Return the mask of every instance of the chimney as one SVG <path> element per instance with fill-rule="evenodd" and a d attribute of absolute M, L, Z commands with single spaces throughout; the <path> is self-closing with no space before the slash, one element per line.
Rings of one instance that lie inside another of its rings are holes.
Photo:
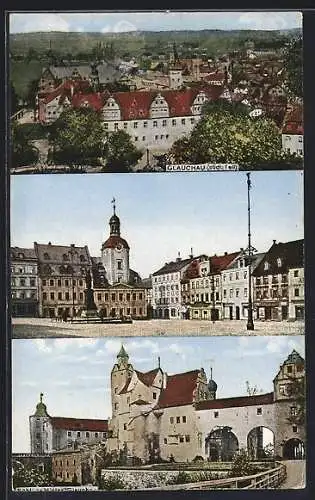
<path fill-rule="evenodd" d="M 244 250 L 243 246 L 242 248 L 241 246 L 240 251 L 243 252 Z"/>
<path fill-rule="evenodd" d="M 50 242 L 49 240 L 48 245 L 51 245 L 51 241 Z"/>
<path fill-rule="evenodd" d="M 191 247 L 190 251 L 191 249 L 189 257 L 192 259 L 193 259 L 193 249 L 192 247 Z"/>
<path fill-rule="evenodd" d="M 158 367 L 160 370 L 160 356 L 158 356 Z"/>
<path fill-rule="evenodd" d="M 274 238 L 273 242 L 274 246 L 276 244 L 276 240 Z"/>
<path fill-rule="evenodd" d="M 75 246 L 75 244 L 70 244 L 70 247 L 74 248 Z"/>
<path fill-rule="evenodd" d="M 227 255 L 229 254 L 226 252 L 224 252 L 225 257 Z"/>
<path fill-rule="evenodd" d="M 176 262 L 182 261 L 181 260 L 180 253 L 178 250 L 178 256 L 176 260 Z"/>

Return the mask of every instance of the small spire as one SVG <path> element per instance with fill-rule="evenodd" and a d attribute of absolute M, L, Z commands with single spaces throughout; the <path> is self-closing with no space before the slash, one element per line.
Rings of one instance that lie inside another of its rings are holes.
<path fill-rule="evenodd" d="M 111 202 L 113 206 L 113 214 L 116 215 L 116 203 L 115 205 L 116 201 L 114 196 Z"/>
<path fill-rule="evenodd" d="M 117 356 L 117 358 L 120 357 L 124 358 L 128 358 L 129 357 L 123 345 L 124 344 L 122 344 L 119 352 Z"/>
<path fill-rule="evenodd" d="M 158 356 L 158 367 L 160 370 L 160 356 Z"/>
<path fill-rule="evenodd" d="M 212 372 L 213 370 L 211 366 L 210 371 L 210 377 L 212 380 Z"/>
<path fill-rule="evenodd" d="M 40 395 L 40 403 L 42 403 L 44 394 L 41 392 Z"/>

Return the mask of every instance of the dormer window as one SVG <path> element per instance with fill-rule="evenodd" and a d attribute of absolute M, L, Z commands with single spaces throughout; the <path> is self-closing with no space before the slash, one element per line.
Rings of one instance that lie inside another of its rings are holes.
<path fill-rule="evenodd" d="M 264 264 L 264 269 L 265 271 L 269 270 L 269 263 L 266 261 Z"/>
<path fill-rule="evenodd" d="M 282 259 L 281 258 L 277 258 L 277 265 L 279 268 L 282 267 Z"/>

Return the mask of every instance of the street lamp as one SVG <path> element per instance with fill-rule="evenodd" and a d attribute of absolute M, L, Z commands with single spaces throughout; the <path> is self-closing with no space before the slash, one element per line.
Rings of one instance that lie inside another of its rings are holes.
<path fill-rule="evenodd" d="M 256 251 L 251 244 L 251 213 L 250 192 L 251 186 L 250 173 L 247 173 L 247 195 L 248 217 L 248 246 L 245 251 L 248 257 L 248 313 L 247 326 L 247 330 L 252 331 L 254 330 L 253 314 L 252 291 L 252 260 L 253 252 Z"/>

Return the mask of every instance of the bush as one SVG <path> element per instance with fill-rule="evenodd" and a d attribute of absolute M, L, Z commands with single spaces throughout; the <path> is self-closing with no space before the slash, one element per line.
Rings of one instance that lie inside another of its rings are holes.
<path fill-rule="evenodd" d="M 125 487 L 123 481 L 116 477 L 117 478 L 112 477 L 105 480 L 103 479 L 100 480 L 99 484 L 99 488 L 103 490 L 114 491 L 112 490 L 120 489 L 124 489 Z"/>
<path fill-rule="evenodd" d="M 193 460 L 192 461 L 193 463 L 198 462 L 203 462 L 204 460 L 202 456 L 197 456 L 199 455 L 195 456 Z"/>
<path fill-rule="evenodd" d="M 238 454 L 234 458 L 231 470 L 229 474 L 230 477 L 237 477 L 248 476 L 256 473 L 256 470 L 250 462 L 247 452 L 244 450 L 240 450 Z"/>

